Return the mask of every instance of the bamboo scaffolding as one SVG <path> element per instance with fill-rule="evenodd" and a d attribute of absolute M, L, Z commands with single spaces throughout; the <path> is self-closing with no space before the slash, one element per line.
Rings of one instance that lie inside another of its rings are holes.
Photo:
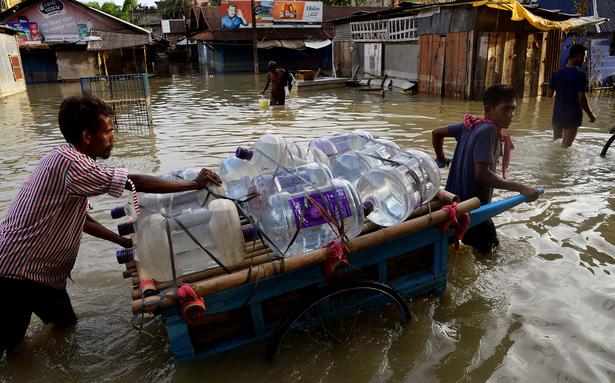
<path fill-rule="evenodd" d="M 232 273 L 198 281 L 191 284 L 192 288 L 196 291 L 199 296 L 203 296 L 235 287 L 261 279 L 267 278 L 280 273 L 293 271 L 311 265 L 320 263 L 327 259 L 329 252 L 329 248 L 324 248 L 280 260 L 276 260 L 257 265 L 249 269 L 242 269 Z M 346 243 L 351 253 L 355 253 L 381 244 L 425 229 L 445 222 L 450 216 L 446 210 L 438 210 L 429 214 L 422 215 L 393 226 L 380 229 L 353 239 Z M 157 295 L 132 301 L 132 309 L 134 313 L 151 312 L 174 304 L 176 300 L 173 292 L 169 292 L 163 297 Z M 480 207 L 480 202 L 476 197 L 460 203 L 456 206 L 457 212 L 461 214 Z"/>

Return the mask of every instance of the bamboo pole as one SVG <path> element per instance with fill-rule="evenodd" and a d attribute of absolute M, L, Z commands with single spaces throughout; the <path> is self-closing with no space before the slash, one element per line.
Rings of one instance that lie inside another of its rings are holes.
<path fill-rule="evenodd" d="M 225 271 L 220 267 L 216 267 L 202 271 L 189 274 L 178 278 L 178 283 L 192 283 L 203 280 L 223 275 L 225 275 Z M 227 267 L 230 271 L 236 271 L 247 268 L 251 266 L 256 266 L 274 259 L 273 257 L 274 253 L 270 249 L 266 249 L 269 250 L 265 253 L 258 254 L 251 258 L 247 258 L 243 261 L 235 265 Z M 174 284 L 171 280 L 163 282 L 156 283 L 155 287 L 158 290 L 170 287 Z M 141 299 L 141 293 L 139 289 L 132 292 L 132 300 Z"/>
<path fill-rule="evenodd" d="M 203 296 L 235 287 L 284 272 L 290 272 L 311 265 L 320 263 L 326 260 L 329 252 L 328 247 L 307 253 L 286 258 L 282 261 L 276 260 L 256 266 L 249 270 L 241 270 L 234 273 L 192 283 L 192 287 L 199 296 Z M 423 215 L 396 225 L 354 238 L 347 243 L 350 253 L 355 253 L 410 234 L 417 232 L 446 221 L 449 217 L 449 213 L 445 210 L 438 210 L 429 215 Z M 132 309 L 134 313 L 151 312 L 159 308 L 170 306 L 175 302 L 173 295 L 167 295 L 163 298 L 158 295 L 132 301 Z M 457 213 L 464 213 L 479 207 L 481 202 L 476 198 L 472 198 L 457 205 Z"/>

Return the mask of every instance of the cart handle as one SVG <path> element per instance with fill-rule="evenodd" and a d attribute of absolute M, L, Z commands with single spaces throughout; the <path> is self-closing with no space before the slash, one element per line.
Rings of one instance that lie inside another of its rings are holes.
<path fill-rule="evenodd" d="M 487 204 L 469 212 L 471 219 L 471 227 L 483 222 L 501 213 L 527 201 L 527 197 L 520 193 L 520 194 Z M 539 186 L 538 190 L 539 194 L 544 194 L 544 188 Z"/>

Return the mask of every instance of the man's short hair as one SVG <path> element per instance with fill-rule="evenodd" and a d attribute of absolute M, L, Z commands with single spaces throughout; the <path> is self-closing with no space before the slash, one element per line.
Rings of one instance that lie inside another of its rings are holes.
<path fill-rule="evenodd" d="M 271 71 L 277 68 L 277 64 L 274 60 L 268 62 L 268 70 Z"/>
<path fill-rule="evenodd" d="M 94 133 L 98 128 L 101 117 L 105 116 L 112 117 L 115 113 L 111 106 L 106 103 L 101 99 L 89 93 L 84 93 L 77 96 L 68 97 L 61 102 L 58 118 L 60 130 L 66 141 L 73 144 L 79 144 L 81 141 L 81 135 L 83 131 L 87 129 L 90 133 Z"/>
<path fill-rule="evenodd" d="M 587 48 L 581 44 L 573 44 L 570 49 L 569 52 L 569 59 L 573 57 L 577 57 L 578 55 L 583 54 L 587 51 Z"/>
<path fill-rule="evenodd" d="M 516 96 L 516 90 L 512 86 L 501 84 L 496 84 L 486 89 L 483 95 L 483 105 L 486 107 L 494 107 L 503 102 L 509 102 L 515 100 Z"/>
<path fill-rule="evenodd" d="M 237 9 L 237 7 L 235 3 L 229 3 L 228 7 L 226 8 L 228 9 L 232 7 L 233 8 Z"/>

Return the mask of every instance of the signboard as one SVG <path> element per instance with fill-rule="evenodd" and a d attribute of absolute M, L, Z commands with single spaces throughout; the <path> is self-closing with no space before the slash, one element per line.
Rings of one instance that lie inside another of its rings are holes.
<path fill-rule="evenodd" d="M 43 37 L 41 34 L 37 23 L 33 22 L 22 22 L 12 23 L 4 23 L 8 26 L 19 31 L 17 37 L 20 45 L 29 44 L 39 44 L 43 41 Z"/>
<path fill-rule="evenodd" d="M 255 7 L 254 7 L 256 23 L 256 27 L 287 27 L 320 26 L 318 25 L 313 25 L 322 23 L 323 13 L 323 3 L 318 1 L 263 1 L 255 1 Z M 252 13 L 251 2 L 248 0 L 233 1 L 223 0 L 221 4 L 221 29 L 233 29 L 251 27 L 252 21 Z"/>
<path fill-rule="evenodd" d="M 60 0 L 43 0 L 39 5 L 39 12 L 46 18 L 52 17 L 52 16 L 65 13 L 65 8 L 64 3 Z"/>
<path fill-rule="evenodd" d="M 294 22 L 315 23 L 321 23 L 323 15 L 323 2 L 307 1 L 274 1 L 274 21 L 296 23 Z"/>

